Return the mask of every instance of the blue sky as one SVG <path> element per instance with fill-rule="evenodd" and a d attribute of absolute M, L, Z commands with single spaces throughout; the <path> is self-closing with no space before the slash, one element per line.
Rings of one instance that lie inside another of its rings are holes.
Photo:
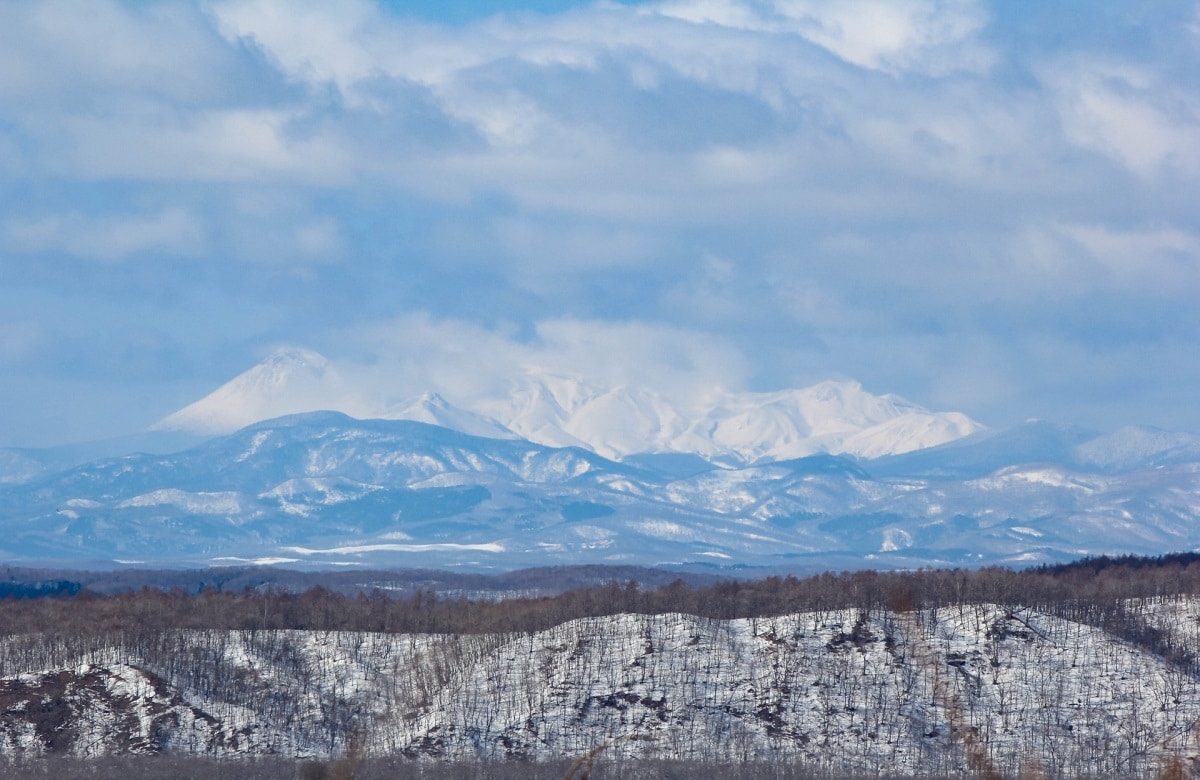
<path fill-rule="evenodd" d="M 1036 417 L 1106 429 L 1134 423 L 1200 432 L 1200 5 L 1194 2 L 975 2 L 971 0 L 662 0 L 658 2 L 370 2 L 366 0 L 77 3 L 34 0 L 0 6 L 0 447 L 35 446 L 132 433 L 206 393 L 284 344 L 312 348 L 398 395 L 433 389 L 460 400 L 502 385 L 507 375 L 535 366 L 680 394 L 707 387 L 768 390 L 840 377 L 1000 427 Z"/>

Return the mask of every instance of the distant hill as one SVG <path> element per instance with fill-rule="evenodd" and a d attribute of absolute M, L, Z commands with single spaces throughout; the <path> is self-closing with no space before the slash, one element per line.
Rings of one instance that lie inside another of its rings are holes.
<path fill-rule="evenodd" d="M 295 568 L 454 568 L 471 572 L 495 572 L 539 566 L 628 565 L 722 573 L 749 566 L 761 570 L 810 571 L 830 568 L 1013 565 L 1059 562 L 1090 554 L 1153 554 L 1200 547 L 1200 451 L 1196 437 L 1137 429 L 1100 434 L 1041 423 L 976 434 L 935 447 L 871 460 L 827 453 L 744 465 L 724 465 L 679 452 L 637 455 L 616 462 L 583 447 L 552 447 L 517 437 L 485 437 L 411 420 L 361 420 L 327 410 L 263 421 L 174 453 L 132 454 L 28 472 L 24 460 L 0 488 L 0 556 L 11 563 L 92 568 L 131 565 L 146 567 L 277 565 Z"/>

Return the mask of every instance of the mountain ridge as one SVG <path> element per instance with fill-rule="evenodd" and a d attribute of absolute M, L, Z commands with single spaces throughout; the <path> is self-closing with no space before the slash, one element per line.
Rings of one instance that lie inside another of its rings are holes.
<path fill-rule="evenodd" d="M 726 468 L 686 456 L 660 454 L 615 461 L 580 447 L 554 448 L 521 439 L 481 437 L 411 420 L 359 420 L 338 412 L 316 412 L 263 421 L 178 453 L 108 458 L 0 488 L 1 556 L 20 561 L 101 560 L 169 565 L 277 563 L 311 566 L 450 566 L 483 571 L 539 565 L 605 564 L 668 565 L 714 570 L 739 566 L 789 568 L 1020 565 L 1061 562 L 1089 554 L 1158 554 L 1200 546 L 1200 458 L 1186 457 L 1200 438 L 1160 437 L 1095 435 L 1039 423 L 890 458 L 869 460 L 826 454 Z M 1106 451 L 1121 456 L 1123 466 L 1087 465 Z"/>
<path fill-rule="evenodd" d="M 263 419 L 325 409 L 338 410 L 358 418 L 409 419 L 436 424 L 469 434 L 499 438 L 521 438 L 552 447 L 579 446 L 611 459 L 647 454 L 694 454 L 723 465 L 743 465 L 826 453 L 873 457 L 901 453 L 945 443 L 985 429 L 982 425 L 959 412 L 933 412 L 893 395 L 873 395 L 855 381 L 825 381 L 807 388 L 766 392 L 713 391 L 691 405 L 678 404 L 649 389 L 621 385 L 605 387 L 578 377 L 534 370 L 514 379 L 505 393 L 458 404 L 433 391 L 408 399 L 379 399 L 352 388 L 333 363 L 312 350 L 290 348 L 277 351 L 210 394 L 158 421 L 152 429 L 224 435 Z"/>

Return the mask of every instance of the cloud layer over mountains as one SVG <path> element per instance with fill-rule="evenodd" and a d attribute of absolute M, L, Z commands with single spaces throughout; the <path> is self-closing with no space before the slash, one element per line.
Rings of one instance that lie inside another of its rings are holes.
<path fill-rule="evenodd" d="M 471 398 L 463 409 L 434 392 L 412 399 L 397 397 L 381 377 L 360 373 L 352 383 L 325 357 L 308 349 L 281 350 L 203 398 L 163 418 L 154 428 L 206 435 L 222 435 L 271 418 L 330 409 L 363 418 L 414 420 L 486 438 L 522 439 L 553 447 L 583 447 L 611 459 L 640 454 L 674 453 L 696 455 L 713 462 L 739 465 L 799 458 L 821 453 L 844 454 L 873 458 L 913 451 L 952 441 L 982 430 L 980 425 L 961 413 L 932 412 L 894 396 L 873 396 L 855 382 L 825 382 L 806 389 L 761 393 L 711 391 L 684 404 L 644 387 L 604 387 L 570 376 L 531 370 L 513 378 L 502 394 Z"/>
<path fill-rule="evenodd" d="M 1110 428 L 1127 422 L 1197 430 L 1195 335 L 1199 331 L 1200 201 L 1200 12 L 1194 2 L 1013 4 L 950 0 L 820 2 L 756 0 L 498 4 L 495 15 L 439 10 L 439 4 L 250 0 L 87 3 L 39 0 L 0 7 L 0 373 L 0 445 L 52 443 L 135 431 L 194 399 L 283 344 L 308 344 L 346 365 L 435 373 L 481 394 L 518 362 L 576 375 L 581 364 L 603 385 L 635 383 L 673 394 L 686 387 L 765 391 L 845 378 L 1002 426 L 1033 416 Z"/>

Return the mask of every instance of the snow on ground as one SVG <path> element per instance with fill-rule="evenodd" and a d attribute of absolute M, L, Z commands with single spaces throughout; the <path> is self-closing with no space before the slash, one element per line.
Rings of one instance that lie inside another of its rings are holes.
<path fill-rule="evenodd" d="M 681 615 L 622 615 L 574 620 L 538 633 L 475 636 L 318 632 L 173 632 L 136 647 L 105 646 L 68 660 L 15 637 L 0 643 L 5 675 L 0 681 L 0 752 L 46 751 L 51 744 L 34 705 L 58 702 L 75 735 L 69 749 L 77 754 L 165 749 L 212 754 L 276 752 L 297 755 L 335 755 L 353 741 L 370 751 L 424 758 L 515 758 L 539 760 L 580 755 L 607 743 L 606 756 L 795 760 L 817 767 L 910 773 L 990 768 L 1006 776 L 1039 768 L 1050 774 L 1149 775 L 1171 754 L 1194 759 L 1200 714 L 1200 681 L 1190 670 L 1092 626 L 1037 612 L 991 605 L 968 605 L 918 612 L 839 610 L 724 621 Z M 1129 612 L 1188 648 L 1200 647 L 1200 600 L 1169 599 L 1132 604 Z M 31 670 L 40 653 L 61 661 Z"/>

